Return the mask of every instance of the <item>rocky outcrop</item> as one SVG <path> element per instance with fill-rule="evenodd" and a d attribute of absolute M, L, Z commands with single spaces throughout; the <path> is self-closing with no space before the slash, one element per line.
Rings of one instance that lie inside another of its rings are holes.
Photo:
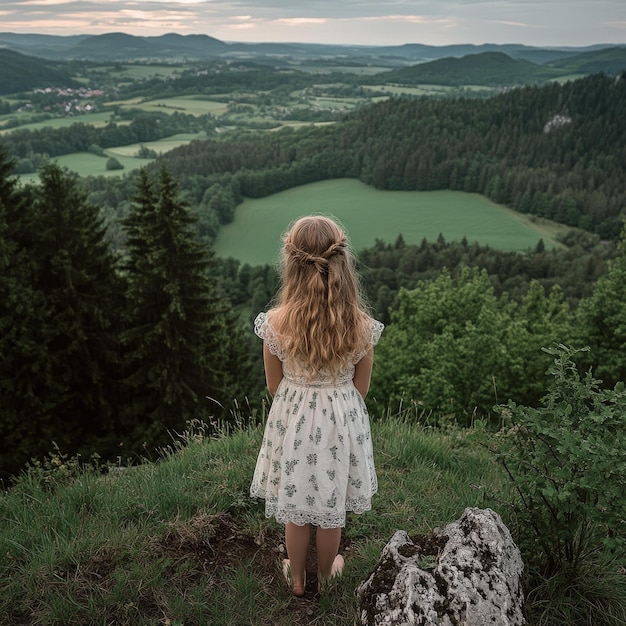
<path fill-rule="evenodd" d="M 499 515 L 490 509 L 467 508 L 460 519 L 447 525 L 444 529 L 435 529 L 431 536 L 412 539 L 403 531 L 397 531 L 384 549 L 379 563 L 369 578 L 357 590 L 361 620 L 364 626 L 402 626 L 406 625 L 433 626 L 522 626 L 525 622 L 522 614 L 523 598 L 521 579 L 523 568 L 520 552 Z"/>

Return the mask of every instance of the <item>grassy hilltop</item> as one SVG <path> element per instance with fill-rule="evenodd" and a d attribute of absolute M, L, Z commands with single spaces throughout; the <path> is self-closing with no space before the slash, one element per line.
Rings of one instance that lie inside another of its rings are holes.
<path fill-rule="evenodd" d="M 3 556 L 0 568 L 0 623 L 18 625 L 35 624 L 230 625 L 351 625 L 357 616 L 354 590 L 376 563 L 383 545 L 399 527 L 417 535 L 459 517 L 466 506 L 486 506 L 490 490 L 501 485 L 501 472 L 485 450 L 471 440 L 470 431 L 435 431 L 415 423 L 386 419 L 372 424 L 380 488 L 370 513 L 349 517 L 341 546 L 347 562 L 344 577 L 330 596 L 320 598 L 315 592 L 314 562 L 309 573 L 309 587 L 304 601 L 292 598 L 276 566 L 283 555 L 282 528 L 264 518 L 263 503 L 249 498 L 248 489 L 262 436 L 262 426 L 250 427 L 220 438 L 203 438 L 202 429 L 184 434 L 162 457 L 129 469 L 109 472 L 78 471 L 74 462 L 57 454 L 22 478 L 14 488 L 0 497 L 0 549 Z"/>
<path fill-rule="evenodd" d="M 394 414 L 373 402 L 372 432 L 380 488 L 371 512 L 349 517 L 340 548 L 348 563 L 342 579 L 335 583 L 331 594 L 318 595 L 314 544 L 305 599 L 295 599 L 284 583 L 278 566 L 285 554 L 281 527 L 265 518 L 263 503 L 249 498 L 249 485 L 263 434 L 263 423 L 253 415 L 246 426 L 238 413 L 228 433 L 195 420 L 183 433 L 173 435 L 171 445 L 139 464 L 99 467 L 96 458 L 86 463 L 55 450 L 44 461 L 34 462 L 0 497 L 0 623 L 13 625 L 82 624 L 278 626 L 316 624 L 347 626 L 359 620 L 354 591 L 376 564 L 383 546 L 398 528 L 418 537 L 458 518 L 467 506 L 490 507 L 500 513 L 519 546 L 524 560 L 527 620 L 530 626 L 622 626 L 626 621 L 626 577 L 624 573 L 624 489 L 626 478 L 624 421 L 626 396 L 623 383 L 604 390 L 590 373 L 580 376 L 572 359 L 579 351 L 563 346 L 548 351 L 555 356 L 551 386 L 539 409 L 510 403 L 498 409 L 501 421 L 498 432 L 489 432 L 479 420 L 461 430 L 450 415 L 435 418 L 413 402 Z M 422 567 L 433 567 L 427 554 Z"/>

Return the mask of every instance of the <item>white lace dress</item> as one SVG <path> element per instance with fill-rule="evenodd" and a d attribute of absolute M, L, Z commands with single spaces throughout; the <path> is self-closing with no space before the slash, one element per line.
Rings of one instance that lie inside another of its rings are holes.
<path fill-rule="evenodd" d="M 255 332 L 283 363 L 283 377 L 275 394 L 268 418 L 250 490 L 251 496 L 265 499 L 266 517 L 273 517 L 282 524 L 290 522 L 300 525 L 308 523 L 324 528 L 345 527 L 346 510 L 361 513 L 371 509 L 371 499 L 378 489 L 374 462 L 368 412 L 362 397 L 353 384 L 354 366 L 365 354 L 357 355 L 353 363 L 335 378 L 322 378 L 309 382 L 286 364 L 284 354 L 265 313 L 260 313 L 255 320 Z M 384 327 L 382 323 L 372 319 L 371 344 L 376 345 Z"/>

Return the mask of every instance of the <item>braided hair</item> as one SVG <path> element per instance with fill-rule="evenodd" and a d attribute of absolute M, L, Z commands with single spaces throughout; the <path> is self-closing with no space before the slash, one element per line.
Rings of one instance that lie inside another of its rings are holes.
<path fill-rule="evenodd" d="M 358 355 L 368 348 L 371 329 L 371 320 L 363 299 L 353 257 L 346 235 L 334 220 L 323 216 L 308 216 L 297 220 L 284 237 L 281 271 L 282 284 L 277 299 L 277 306 L 270 311 L 273 326 L 279 337 L 286 356 L 303 365 L 311 379 L 320 374 L 335 375 Z"/>

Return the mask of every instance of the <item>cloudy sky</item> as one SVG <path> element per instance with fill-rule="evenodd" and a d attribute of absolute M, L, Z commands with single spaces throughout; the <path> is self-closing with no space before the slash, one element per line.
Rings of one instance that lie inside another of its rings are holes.
<path fill-rule="evenodd" d="M 206 34 L 225 41 L 274 42 L 280 41 L 384 45 L 388 44 L 419 43 L 442 45 L 457 43 L 521 43 L 540 46 L 581 46 L 598 43 L 626 43 L 626 0 L 259 0 L 0 0 L 0 32 L 58 34 L 96 34 L 119 31 L 137 35 L 157 35 L 169 32 L 184 34 Z"/>

